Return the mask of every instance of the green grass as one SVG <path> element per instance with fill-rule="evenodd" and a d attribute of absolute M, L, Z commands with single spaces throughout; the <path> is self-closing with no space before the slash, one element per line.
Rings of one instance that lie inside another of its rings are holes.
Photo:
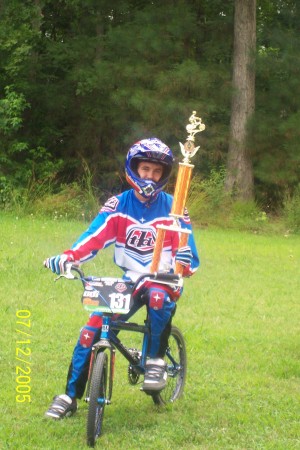
<path fill-rule="evenodd" d="M 300 387 L 299 338 L 299 283 L 300 237 L 277 235 L 270 236 L 232 231 L 207 229 L 195 231 L 203 266 L 193 278 L 186 281 L 184 294 L 180 301 L 174 322 L 183 330 L 186 340 L 189 360 L 188 377 L 184 398 L 164 409 L 159 409 L 136 387 L 129 386 L 126 379 L 126 365 L 119 355 L 112 405 L 106 408 L 103 435 L 96 447 L 106 449 L 300 449 L 299 398 Z M 46 420 L 43 416 L 53 396 L 64 391 L 66 374 L 73 348 L 81 326 L 86 322 L 87 316 L 80 303 L 80 285 L 64 280 L 54 284 L 54 275 L 42 267 L 42 260 L 67 248 L 86 227 L 84 223 L 57 221 L 32 217 L 17 219 L 13 216 L 1 215 L 0 220 L 1 244 L 0 253 L 1 343 L 0 360 L 2 377 L 0 392 L 0 449 L 85 449 L 86 404 L 81 401 L 79 412 L 72 418 L 58 422 Z M 31 311 L 31 403 L 17 403 L 15 373 L 18 362 L 15 357 L 18 337 L 16 331 L 16 310 L 27 309 Z M 108 249 L 85 267 L 90 274 L 119 275 L 112 262 L 112 250 Z"/>

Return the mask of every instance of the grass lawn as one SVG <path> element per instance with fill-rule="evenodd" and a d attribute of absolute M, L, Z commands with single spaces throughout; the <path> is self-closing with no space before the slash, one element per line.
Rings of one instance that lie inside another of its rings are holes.
<path fill-rule="evenodd" d="M 135 386 L 128 385 L 126 377 L 127 367 L 121 356 L 117 358 L 116 378 L 112 405 L 106 408 L 102 435 L 96 447 L 104 449 L 276 449 L 281 450 L 300 449 L 300 314 L 299 310 L 300 236 L 264 235 L 234 231 L 206 229 L 195 231 L 202 264 L 201 269 L 185 283 L 185 291 L 179 303 L 174 323 L 180 327 L 186 338 L 189 362 L 187 383 L 184 398 L 161 410 Z M 3 214 L 0 218 L 1 245 L 0 250 L 0 287 L 1 317 L 0 358 L 2 379 L 0 391 L 0 449 L 84 449 L 87 405 L 81 401 L 78 413 L 74 417 L 58 422 L 45 419 L 44 414 L 53 396 L 64 391 L 66 375 L 72 351 L 82 325 L 86 322 L 87 316 L 80 303 L 81 286 L 66 279 L 54 284 L 54 275 L 42 267 L 42 261 L 48 256 L 54 255 L 69 247 L 87 225 L 83 223 L 56 221 L 31 217 L 19 219 Z M 120 272 L 112 263 L 112 249 L 108 249 L 84 267 L 87 273 L 118 276 Z M 16 402 L 22 384 L 30 387 L 30 402 Z M 31 343 L 20 344 L 20 336 Z M 22 377 L 16 381 L 16 369 Z M 28 374 L 20 373 L 22 367 Z"/>

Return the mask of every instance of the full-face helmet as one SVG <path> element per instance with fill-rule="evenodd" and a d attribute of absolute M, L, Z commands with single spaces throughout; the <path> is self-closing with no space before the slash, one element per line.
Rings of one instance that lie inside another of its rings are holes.
<path fill-rule="evenodd" d="M 141 195 L 146 199 L 150 199 L 156 196 L 164 187 L 168 181 L 174 160 L 172 152 L 169 147 L 157 138 L 148 138 L 137 142 L 129 149 L 126 160 L 125 166 L 126 178 L 129 184 Z M 140 178 L 137 172 L 138 162 L 145 161 L 162 164 L 163 168 L 163 174 L 160 180 L 157 182 L 150 180 Z"/>

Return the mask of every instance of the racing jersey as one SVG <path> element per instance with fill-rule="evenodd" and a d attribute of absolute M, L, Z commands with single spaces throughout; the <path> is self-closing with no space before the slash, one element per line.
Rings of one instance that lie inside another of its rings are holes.
<path fill-rule="evenodd" d="M 88 228 L 73 245 L 71 249 L 63 252 L 73 257 L 75 261 L 85 262 L 94 257 L 98 251 L 115 243 L 114 261 L 125 273 L 126 277 L 134 281 L 143 273 L 148 273 L 150 270 L 155 242 L 157 225 L 173 225 L 174 219 L 169 216 L 172 206 L 173 196 L 161 191 L 152 202 L 141 202 L 136 196 L 132 188 L 116 196 L 109 198 Z M 175 268 L 174 258 L 179 245 L 179 232 L 167 230 L 165 236 L 159 270 L 169 271 Z M 199 260 L 193 235 L 190 234 L 188 240 L 193 256 L 191 265 L 184 269 L 184 276 L 192 275 L 199 266 Z M 181 227 L 191 229 L 191 224 L 187 211 L 181 220 Z"/>

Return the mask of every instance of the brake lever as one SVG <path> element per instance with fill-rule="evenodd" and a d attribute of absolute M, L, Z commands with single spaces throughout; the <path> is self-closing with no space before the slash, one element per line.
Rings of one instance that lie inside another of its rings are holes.
<path fill-rule="evenodd" d="M 55 282 L 58 281 L 60 278 L 73 279 L 71 280 L 78 279 L 78 277 L 73 275 L 71 271 L 72 269 L 72 263 L 67 263 L 66 266 L 66 270 L 64 274 L 61 274 L 54 280 Z"/>
<path fill-rule="evenodd" d="M 62 274 L 57 277 L 57 279 L 56 277 L 54 281 L 56 282 L 57 281 L 61 278 L 72 279 L 77 279 L 79 278 L 75 276 L 71 273 L 65 273 L 67 274 Z"/>

